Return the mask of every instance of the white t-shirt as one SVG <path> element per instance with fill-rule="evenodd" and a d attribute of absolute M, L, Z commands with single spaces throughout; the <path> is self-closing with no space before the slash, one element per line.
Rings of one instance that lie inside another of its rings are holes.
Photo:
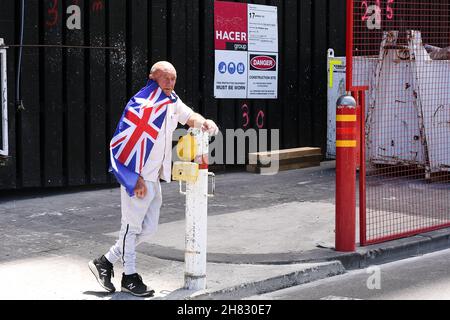
<path fill-rule="evenodd" d="M 143 168 L 141 174 L 144 180 L 154 182 L 158 181 L 161 179 L 167 182 L 171 181 L 172 148 L 172 140 L 173 132 L 177 129 L 178 123 L 185 125 L 194 112 L 194 111 L 185 104 L 178 98 L 177 102 L 168 106 L 166 118 L 156 140 L 147 162 Z"/>

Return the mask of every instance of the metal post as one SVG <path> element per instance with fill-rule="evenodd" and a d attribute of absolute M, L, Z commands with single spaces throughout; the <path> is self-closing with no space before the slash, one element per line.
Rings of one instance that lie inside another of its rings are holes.
<path fill-rule="evenodd" d="M 0 147 L 0 156 L 8 156 L 9 151 L 8 150 L 8 121 L 7 98 L 7 77 L 6 66 L 7 68 L 6 59 L 6 49 L 4 45 L 3 39 L 0 38 L 0 100 L 1 110 L 2 132 L 2 139 Z"/>
<path fill-rule="evenodd" d="M 336 251 L 349 252 L 355 251 L 356 203 L 356 153 L 357 143 L 356 139 L 357 131 L 357 125 L 356 102 L 352 96 L 344 95 L 339 98 L 337 102 L 336 119 L 336 213 L 335 242 Z"/>
<path fill-rule="evenodd" d="M 197 143 L 197 153 L 195 162 L 199 164 L 199 175 L 196 182 L 187 182 L 186 187 L 186 212 L 185 267 L 185 288 L 189 290 L 202 290 L 206 289 L 206 261 L 207 239 L 207 210 L 208 188 L 208 158 L 209 136 L 198 129 L 191 129 Z"/>

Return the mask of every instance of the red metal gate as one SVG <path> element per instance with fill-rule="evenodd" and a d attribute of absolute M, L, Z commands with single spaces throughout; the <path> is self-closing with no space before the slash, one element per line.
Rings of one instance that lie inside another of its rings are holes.
<path fill-rule="evenodd" d="M 361 124 L 360 209 L 360 244 L 365 245 L 382 242 L 450 226 L 450 2 L 446 0 L 347 0 L 347 90 L 352 92 L 358 103 L 363 120 Z"/>

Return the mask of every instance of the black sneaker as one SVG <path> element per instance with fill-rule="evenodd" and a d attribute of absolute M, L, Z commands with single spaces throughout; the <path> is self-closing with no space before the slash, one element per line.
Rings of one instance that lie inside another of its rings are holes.
<path fill-rule="evenodd" d="M 135 296 L 142 297 L 149 297 L 153 296 L 155 291 L 149 287 L 148 287 L 143 283 L 142 278 L 139 274 L 136 273 L 131 275 L 127 275 L 123 274 L 121 284 L 122 288 L 121 289 L 122 292 L 127 292 Z"/>
<path fill-rule="evenodd" d="M 115 288 L 111 281 L 111 277 L 114 277 L 113 265 L 103 256 L 101 258 L 92 260 L 88 264 L 89 268 L 96 278 L 99 284 L 106 290 L 111 293 L 115 292 Z"/>

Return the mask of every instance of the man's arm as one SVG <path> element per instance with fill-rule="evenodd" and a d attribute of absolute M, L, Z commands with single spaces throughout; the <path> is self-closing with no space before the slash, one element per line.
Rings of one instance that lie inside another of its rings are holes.
<path fill-rule="evenodd" d="M 203 132 L 207 131 L 210 135 L 216 135 L 218 132 L 218 128 L 214 121 L 207 119 L 206 119 L 201 115 L 197 113 L 193 113 L 190 117 L 187 122 L 188 127 L 201 128 Z"/>

